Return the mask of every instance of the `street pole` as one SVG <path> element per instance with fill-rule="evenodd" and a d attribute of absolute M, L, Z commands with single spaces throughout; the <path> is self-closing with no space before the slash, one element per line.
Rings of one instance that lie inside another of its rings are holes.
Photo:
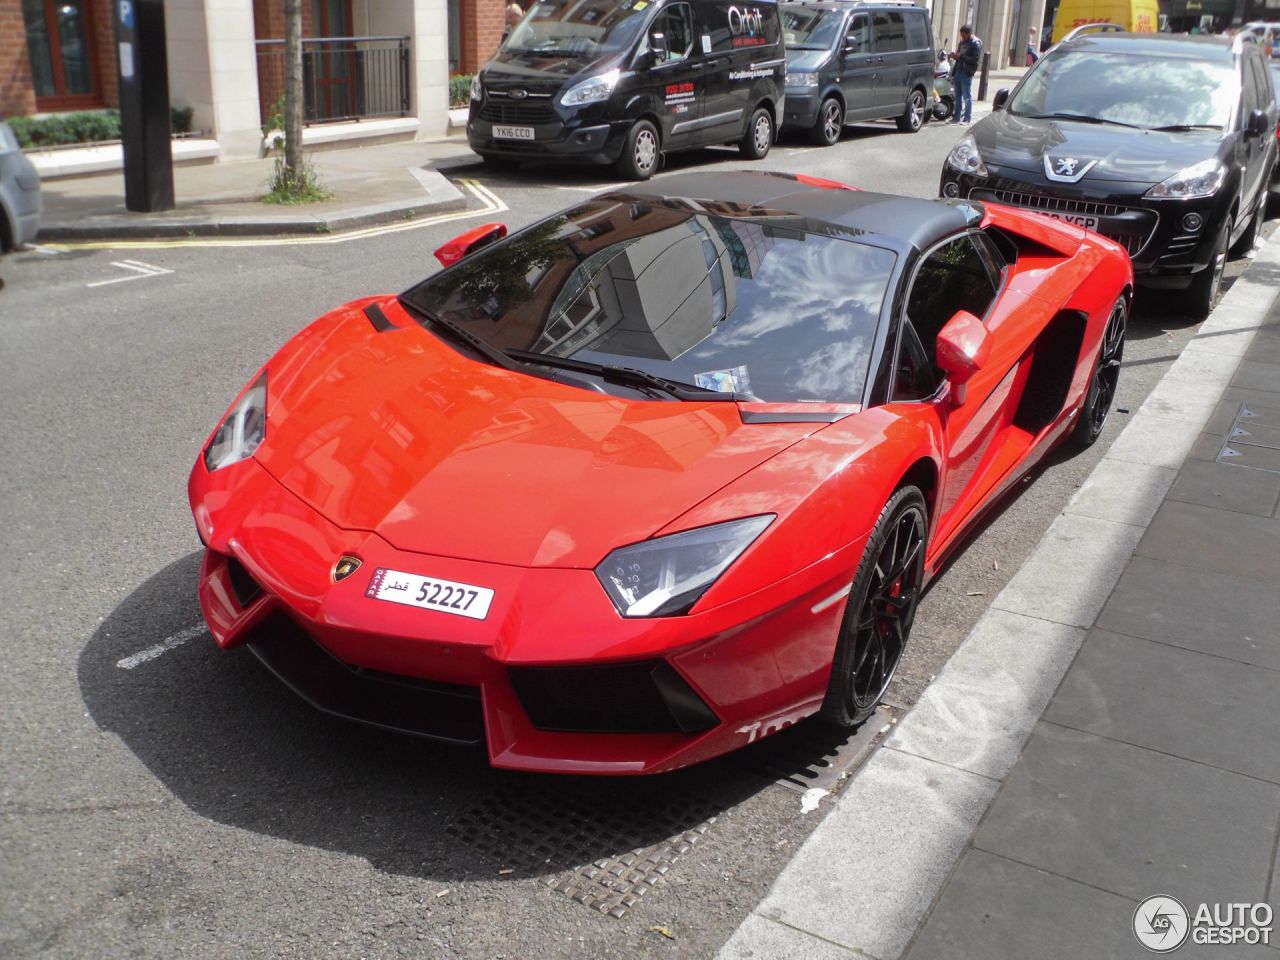
<path fill-rule="evenodd" d="M 302 170 L 303 82 L 302 46 L 301 42 L 302 24 L 301 0 L 285 0 L 284 8 L 285 20 L 285 53 L 286 61 L 285 84 L 285 162 L 287 179 L 293 183 L 300 175 Z"/>
<path fill-rule="evenodd" d="M 123 150 L 126 209 L 136 212 L 158 212 L 172 209 L 174 205 L 170 112 L 163 0 L 117 0 L 113 3 L 117 51 L 117 64 L 121 135 Z"/>
<path fill-rule="evenodd" d="M 978 93 L 976 99 L 984 102 L 987 98 L 989 78 L 989 73 L 991 53 L 988 51 L 983 54 L 981 65 L 981 75 Z"/>

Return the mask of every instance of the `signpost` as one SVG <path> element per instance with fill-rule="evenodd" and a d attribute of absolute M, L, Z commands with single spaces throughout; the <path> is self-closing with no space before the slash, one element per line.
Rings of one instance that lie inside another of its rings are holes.
<path fill-rule="evenodd" d="M 136 212 L 155 212 L 173 209 L 174 205 L 171 141 L 171 129 L 163 0 L 113 0 L 117 56 L 126 208 Z"/>

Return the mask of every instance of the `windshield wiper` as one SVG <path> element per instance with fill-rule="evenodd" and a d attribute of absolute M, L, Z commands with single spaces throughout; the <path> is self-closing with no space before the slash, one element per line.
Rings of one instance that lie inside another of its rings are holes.
<path fill-rule="evenodd" d="M 1203 130 L 1207 129 L 1218 130 L 1222 130 L 1222 125 L 1218 124 L 1174 124 L 1147 128 L 1154 131 L 1161 132 L 1181 132 L 1195 130 Z"/>
<path fill-rule="evenodd" d="M 1138 128 L 1138 125 L 1089 115 L 1059 112 L 1044 114 L 1016 114 L 1032 119 L 1056 119 L 1069 120 L 1086 123 L 1115 125 L 1132 128 Z"/>
<path fill-rule="evenodd" d="M 446 334 L 453 339 L 469 347 L 494 365 L 515 372 L 528 372 L 523 365 L 515 361 L 508 353 L 478 337 L 459 325 L 434 315 L 401 297 L 400 304 L 408 312 L 415 315 Z"/>
<path fill-rule="evenodd" d="M 601 364 L 564 357 L 560 357 L 523 350 L 513 349 L 507 355 L 521 361 L 602 377 L 603 381 L 652 390 L 656 390 L 682 401 L 747 401 L 755 398 L 736 393 L 711 390 L 668 378 L 636 368 Z"/>

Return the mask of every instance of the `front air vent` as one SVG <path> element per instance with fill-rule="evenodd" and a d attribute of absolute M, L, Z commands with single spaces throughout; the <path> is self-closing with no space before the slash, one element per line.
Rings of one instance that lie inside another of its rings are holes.
<path fill-rule="evenodd" d="M 234 557 L 228 556 L 227 561 L 227 571 L 232 590 L 240 607 L 244 609 L 262 592 L 261 588 L 241 563 Z"/>

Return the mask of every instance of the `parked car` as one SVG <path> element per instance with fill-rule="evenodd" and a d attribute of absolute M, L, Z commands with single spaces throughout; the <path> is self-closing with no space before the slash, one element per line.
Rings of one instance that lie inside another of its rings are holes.
<path fill-rule="evenodd" d="M 1061 440 L 1090 445 L 1105 424 L 1120 372 L 1133 275 L 1124 249 L 1099 235 L 1010 208 L 879 195 L 803 176 L 736 172 L 678 175 L 597 196 L 506 237 L 501 223 L 476 228 L 437 251 L 447 268 L 399 295 L 369 296 L 328 313 L 287 343 L 253 377 L 200 450 L 189 481 L 190 503 L 205 550 L 197 592 L 214 641 L 224 648 L 243 644 L 319 709 L 395 730 L 485 748 L 496 767 L 563 773 L 636 774 L 673 770 L 743 746 L 814 714 L 845 728 L 867 719 L 895 674 L 924 584 L 987 511 Z"/>
<path fill-rule="evenodd" d="M 562 159 L 614 165 L 628 179 L 646 179 L 658 169 L 662 153 L 735 142 L 745 157 L 758 160 L 768 154 L 781 118 L 785 65 L 776 0 L 731 3 L 724 0 L 593 0 L 572 4 L 546 0 L 534 4 L 490 62 L 473 79 L 467 129 L 470 147 L 488 162 Z"/>
<path fill-rule="evenodd" d="M 0 254 L 7 253 L 33 240 L 39 230 L 41 213 L 40 177 L 34 165 L 21 149 L 15 134 L 0 116 Z"/>
<path fill-rule="evenodd" d="M 1264 216 L 1270 177 L 1277 157 L 1277 109 L 1271 77 L 1258 45 L 1245 36 L 1234 39 L 1147 34 L 1099 33 L 1082 35 L 1057 45 L 1029 71 L 1013 92 L 997 91 L 993 112 L 959 140 L 945 162 L 939 185 L 943 196 L 1007 203 L 1030 208 L 1102 233 L 1123 244 L 1132 257 L 1140 285 L 1187 290 L 1186 304 L 1193 313 L 1206 315 L 1216 298 L 1228 253 L 1251 249 Z"/>
<path fill-rule="evenodd" d="M 857 2 L 837 1 L 814 3 L 784 3 L 781 9 L 787 61 L 785 127 L 808 131 L 814 142 L 826 146 L 837 142 L 846 123 L 895 118 L 899 131 L 916 133 L 928 117 L 933 80 L 934 50 L 928 11 L 907 1 Z"/>

